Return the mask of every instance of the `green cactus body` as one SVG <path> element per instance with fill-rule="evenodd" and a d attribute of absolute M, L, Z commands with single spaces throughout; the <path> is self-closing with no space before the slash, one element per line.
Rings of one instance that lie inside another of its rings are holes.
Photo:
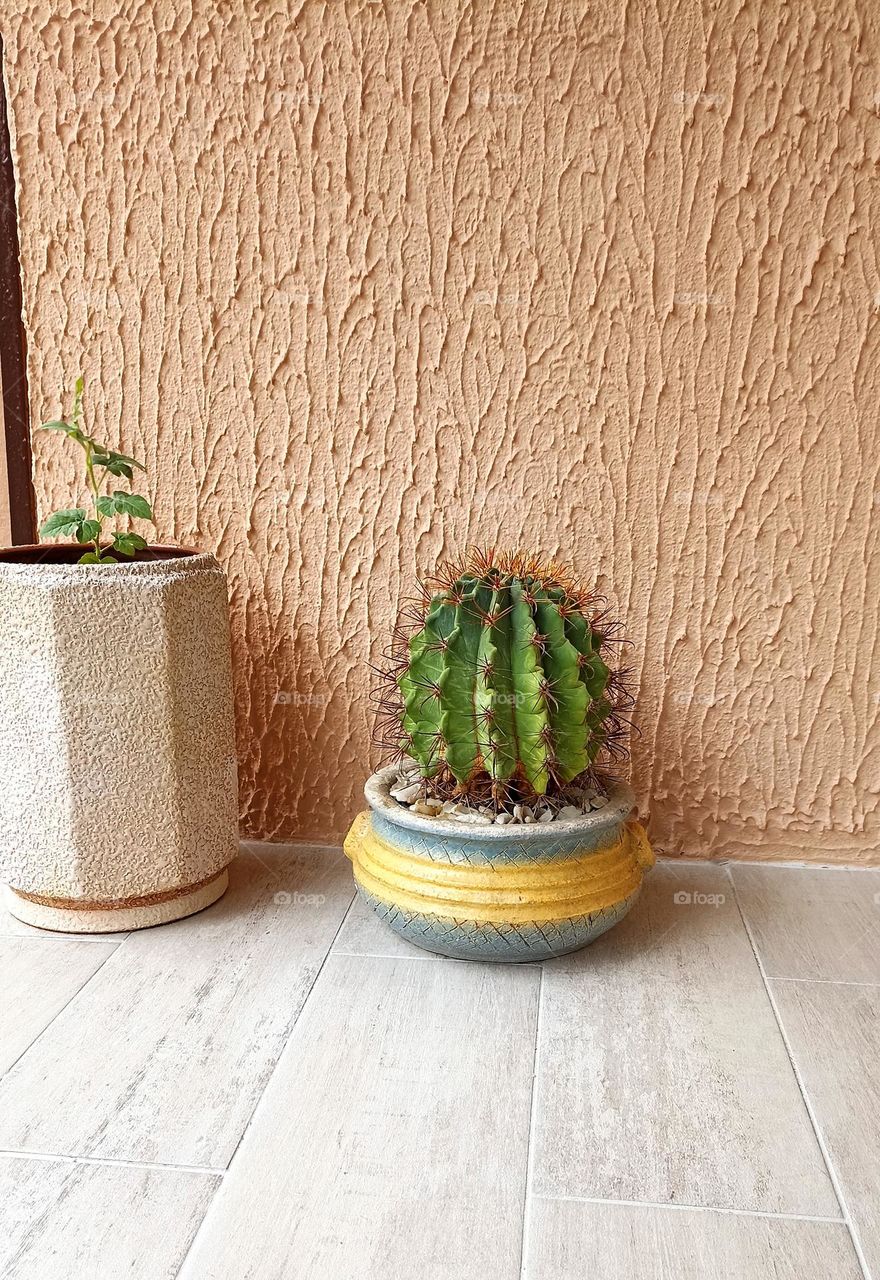
<path fill-rule="evenodd" d="M 498 784 L 516 783 L 522 791 L 542 795 L 555 785 L 567 784 L 590 767 L 605 739 L 605 723 L 615 707 L 608 693 L 609 669 L 599 655 L 603 639 L 564 588 L 531 576 L 489 567 L 483 575 L 462 574 L 451 586 L 431 599 L 422 628 L 410 637 L 406 659 L 397 681 L 403 704 L 402 721 L 406 750 L 418 761 L 423 777 L 433 777 L 445 765 L 462 789 L 478 778 Z"/>

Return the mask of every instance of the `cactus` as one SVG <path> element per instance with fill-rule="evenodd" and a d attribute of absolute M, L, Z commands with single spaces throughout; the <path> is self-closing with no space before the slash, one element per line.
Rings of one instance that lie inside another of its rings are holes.
<path fill-rule="evenodd" d="M 620 755 L 621 711 L 629 702 L 619 672 L 612 672 L 602 656 L 614 638 L 614 630 L 597 610 L 597 597 L 573 585 L 562 571 L 525 556 L 472 552 L 461 566 L 451 566 L 425 586 L 421 603 L 406 615 L 411 627 L 399 626 L 386 675 L 391 696 L 382 697 L 382 742 L 417 760 L 422 777 L 432 780 L 432 788 L 464 795 L 477 791 L 497 802 L 556 793 L 593 768 L 601 750 Z"/>

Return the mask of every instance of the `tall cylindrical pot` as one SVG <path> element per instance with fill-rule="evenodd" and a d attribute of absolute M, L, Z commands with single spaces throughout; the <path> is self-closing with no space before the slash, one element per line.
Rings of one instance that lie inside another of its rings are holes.
<path fill-rule="evenodd" d="M 79 565 L 73 561 L 82 550 L 54 545 L 0 551 L 0 876 L 6 884 L 6 905 L 16 917 L 38 927 L 75 932 L 103 932 L 145 927 L 189 915 L 219 898 L 228 884 L 226 868 L 237 853 L 237 789 L 227 592 L 224 572 L 213 556 L 171 548 L 152 548 L 147 558 L 107 565 Z"/>

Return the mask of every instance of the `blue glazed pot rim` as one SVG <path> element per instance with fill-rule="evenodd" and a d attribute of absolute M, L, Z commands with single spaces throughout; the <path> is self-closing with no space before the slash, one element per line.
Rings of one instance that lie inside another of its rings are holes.
<path fill-rule="evenodd" d="M 544 844 L 550 833 L 561 836 L 595 832 L 616 826 L 630 816 L 635 806 L 635 797 L 631 787 L 619 781 L 610 790 L 607 803 L 601 808 L 579 818 L 545 823 L 506 825 L 470 824 L 447 818 L 431 818 L 413 813 L 390 796 L 390 789 L 399 774 L 399 766 L 392 765 L 379 770 L 368 779 L 363 793 L 371 809 L 394 824 L 419 833 L 447 837 L 454 834 L 456 840 L 503 841 L 515 839 L 518 844 Z"/>

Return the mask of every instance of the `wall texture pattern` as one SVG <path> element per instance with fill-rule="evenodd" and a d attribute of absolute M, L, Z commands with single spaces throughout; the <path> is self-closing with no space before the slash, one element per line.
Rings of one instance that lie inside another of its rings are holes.
<path fill-rule="evenodd" d="M 53 416 L 82 368 L 95 431 L 146 458 L 162 536 L 218 552 L 231 578 L 245 830 L 256 836 L 336 839 L 358 807 L 369 760 L 368 670 L 414 573 L 475 540 L 539 546 L 593 575 L 630 627 L 639 692 L 632 776 L 656 846 L 671 853 L 871 861 L 880 844 L 880 636 L 877 611 L 880 496 L 880 9 L 870 0 L 771 5 L 755 0 L 399 0 L 293 4 L 278 0 L 82 0 L 1 0 L 17 171 L 33 415 Z M 40 511 L 66 503 L 74 474 L 62 441 L 41 435 L 35 446 Z"/>

